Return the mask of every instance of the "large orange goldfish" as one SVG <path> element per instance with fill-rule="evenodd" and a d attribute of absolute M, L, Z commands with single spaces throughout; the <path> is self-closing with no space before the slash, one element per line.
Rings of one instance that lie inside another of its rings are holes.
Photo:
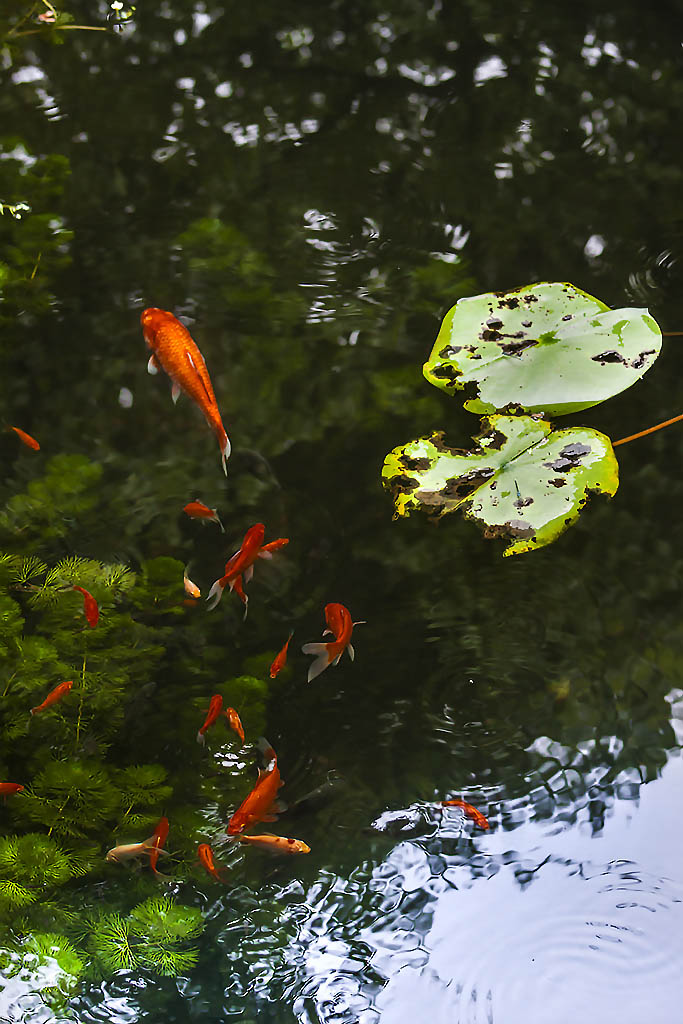
<path fill-rule="evenodd" d="M 154 874 L 160 874 L 157 870 L 157 865 L 158 859 L 169 833 L 169 823 L 167 817 L 162 817 L 159 822 L 152 836 L 153 846 L 150 850 L 149 855 L 149 865 Z"/>
<path fill-rule="evenodd" d="M 26 446 L 36 451 L 40 450 L 40 445 L 38 441 L 20 428 L 12 425 L 9 429 L 13 430 L 23 443 Z"/>
<path fill-rule="evenodd" d="M 84 613 L 89 626 L 94 629 L 97 625 L 99 620 L 99 607 L 94 597 L 89 592 L 79 585 L 74 585 L 72 589 L 81 593 L 83 597 L 84 607 Z"/>
<path fill-rule="evenodd" d="M 157 830 L 155 833 L 147 839 L 138 843 L 122 844 L 109 850 L 106 856 L 106 861 L 111 862 L 122 863 L 144 855 L 154 856 L 165 855 L 166 851 L 159 848 L 157 844 Z"/>
<path fill-rule="evenodd" d="M 208 595 L 209 609 L 214 608 L 221 599 L 226 585 L 232 590 L 236 591 L 245 605 L 245 618 L 248 599 L 243 589 L 243 584 L 249 582 L 253 575 L 253 567 L 257 558 L 268 559 L 272 557 L 272 553 L 288 543 L 288 538 L 279 538 L 264 545 L 263 542 L 265 530 L 264 524 L 258 523 L 251 526 L 245 535 L 241 546 L 226 563 L 224 576 L 215 581 Z"/>
<path fill-rule="evenodd" d="M 363 622 L 353 622 L 350 614 L 343 604 L 331 603 L 325 606 L 325 616 L 328 627 L 323 634 L 331 633 L 335 636 L 335 640 L 327 643 L 307 643 L 302 646 L 302 653 L 318 655 L 309 667 L 308 680 L 310 682 L 325 670 L 331 664 L 338 664 L 345 649 L 353 661 L 355 654 L 354 649 L 350 641 L 354 626 Z"/>
<path fill-rule="evenodd" d="M 163 369 L 172 380 L 172 398 L 175 403 L 182 390 L 197 404 L 215 435 L 220 449 L 223 469 L 227 476 L 227 462 L 231 448 L 216 401 L 208 371 L 201 353 L 189 332 L 171 312 L 154 307 L 143 310 L 141 320 L 145 341 L 152 350 L 148 365 L 149 373 L 156 373 L 159 368 Z"/>
<path fill-rule="evenodd" d="M 274 750 L 262 740 L 260 744 L 270 762 L 268 768 L 260 770 L 257 782 L 252 790 L 232 816 L 228 824 L 227 831 L 229 835 L 236 836 L 255 823 L 262 821 L 269 822 L 277 820 L 277 815 L 270 812 L 275 809 L 277 793 L 282 783 Z"/>
<path fill-rule="evenodd" d="M 205 734 L 210 727 L 214 724 L 222 713 L 223 699 L 221 695 L 217 694 L 211 698 L 204 723 L 200 728 L 197 734 L 197 742 L 205 746 Z"/>

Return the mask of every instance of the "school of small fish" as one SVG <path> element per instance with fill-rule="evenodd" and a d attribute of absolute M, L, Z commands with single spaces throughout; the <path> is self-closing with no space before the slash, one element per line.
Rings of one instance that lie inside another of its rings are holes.
<path fill-rule="evenodd" d="M 171 380 L 173 403 L 183 392 L 197 405 L 217 439 L 223 471 L 227 474 L 227 463 L 231 449 L 204 359 L 186 327 L 169 311 L 152 307 L 144 310 L 140 317 L 145 341 L 151 352 L 147 370 L 154 375 L 161 368 Z M 276 821 L 288 806 L 277 797 L 283 784 L 275 751 L 263 736 L 255 742 L 264 762 L 254 786 L 229 819 L 226 830 L 229 840 L 280 855 L 308 854 L 311 849 L 304 841 L 268 833 L 246 834 L 257 825 Z M 214 609 L 221 600 L 226 587 L 238 595 L 247 615 L 248 597 L 244 588 L 252 580 L 256 559 L 271 559 L 274 553 L 289 544 L 289 538 L 278 538 L 265 544 L 265 525 L 257 522 L 247 530 L 240 546 L 225 564 L 223 574 L 211 586 L 207 599 L 207 610 Z M 326 626 L 322 636 L 331 635 L 334 640 L 305 643 L 301 649 L 304 654 L 313 655 L 307 678 L 309 683 L 332 665 L 338 665 L 345 650 L 354 661 L 355 653 L 351 641 L 354 628 L 365 622 L 354 622 L 347 608 L 339 603 L 328 603 L 324 610 Z M 106 861 L 120 864 L 146 857 L 154 876 L 165 878 L 157 868 L 159 857 L 169 855 L 164 848 L 170 831 L 170 821 L 163 815 L 150 837 L 142 841 L 114 846 L 106 855 Z M 215 694 L 210 699 L 196 737 L 198 743 L 205 747 L 207 731 L 223 716 L 242 746 L 245 742 L 245 733 L 238 711 L 231 707 L 223 708 L 223 695 Z M 440 801 L 440 807 L 457 809 L 480 829 L 489 830 L 489 822 L 482 812 L 461 798 Z M 217 511 L 195 498 L 182 508 L 186 516 L 204 523 L 215 523 L 226 533 Z M 198 861 L 209 876 L 223 884 L 225 868 L 216 865 L 212 848 L 208 843 L 199 843 L 197 850 Z M 31 716 L 44 713 L 64 699 L 74 686 L 72 679 L 56 685 L 39 705 L 30 709 Z M 101 611 L 94 597 L 81 585 L 71 585 L 71 589 L 81 594 L 85 619 L 89 628 L 97 628 Z M 286 664 L 293 629 L 270 666 L 269 675 L 274 680 Z M 187 605 L 195 605 L 201 596 L 200 588 L 189 578 L 187 565 L 183 579 Z M 26 447 L 39 452 L 40 442 L 18 427 L 10 427 Z M 5 799 L 24 790 L 23 784 L 0 781 L 0 795 Z"/>

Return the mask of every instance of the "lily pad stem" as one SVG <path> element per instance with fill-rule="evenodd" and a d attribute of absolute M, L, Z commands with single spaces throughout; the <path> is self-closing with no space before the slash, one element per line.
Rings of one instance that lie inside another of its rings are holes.
<path fill-rule="evenodd" d="M 679 421 L 683 420 L 683 413 L 651 427 L 639 432 L 613 442 L 613 447 L 616 447 L 652 433 Z"/>

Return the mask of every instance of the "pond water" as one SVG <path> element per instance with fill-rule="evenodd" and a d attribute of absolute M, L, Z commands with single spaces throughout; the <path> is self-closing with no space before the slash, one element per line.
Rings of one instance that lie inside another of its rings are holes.
<path fill-rule="evenodd" d="M 51 565 L 73 556 L 124 565 L 137 575 L 102 599 L 102 625 L 86 636 L 59 592 L 41 603 L 25 579 L 2 576 L 1 775 L 27 787 L 0 806 L 1 836 L 46 836 L 81 867 L 37 887 L 29 852 L 16 857 L 8 877 L 29 887 L 27 898 L 3 881 L 11 863 L 0 837 L 0 1022 L 271 1021 L 273 1024 L 402 1024 L 427 1015 L 436 1024 L 640 1024 L 675 1019 L 683 1004 L 683 437 L 678 426 L 618 449 L 621 487 L 612 501 L 595 500 L 555 544 L 527 555 L 503 559 L 500 545 L 457 516 L 395 520 L 379 476 L 385 455 L 398 444 L 441 428 L 450 445 L 467 447 L 480 422 L 421 375 L 444 313 L 461 297 L 538 281 L 569 281 L 612 306 L 648 306 L 665 332 L 682 329 L 683 170 L 677 129 L 680 109 L 680 43 L 660 9 L 607 1 L 589 9 L 533 1 L 502 7 L 482 0 L 120 4 L 68 2 L 71 25 L 107 27 L 107 32 L 55 27 L 17 0 L 0 16 L 0 219 L 1 416 L 41 442 L 38 454 L 1 435 L 0 550 Z M 174 406 L 165 375 L 148 375 L 139 315 L 145 306 L 171 310 L 189 326 L 208 366 L 233 449 L 225 479 L 214 440 L 191 401 Z M 224 832 L 232 812 L 256 781 L 257 756 L 252 745 L 262 731 L 276 750 L 288 810 L 268 829 L 306 841 L 311 852 L 282 860 L 232 843 Z M 593 426 L 617 439 L 680 412 L 681 338 L 666 338 L 658 364 L 634 388 L 564 422 Z M 127 962 L 106 962 L 115 921 L 134 921 L 138 905 L 160 895 L 201 914 L 174 972 L 155 969 L 148 932 L 125 932 L 136 951 Z M 239 598 L 226 594 L 214 612 L 182 606 L 182 566 L 206 594 L 249 526 L 263 521 L 267 539 L 289 537 L 271 563 L 258 563 L 244 621 Z M 302 644 L 321 638 L 324 606 L 340 601 L 364 624 L 353 634 L 356 657 L 307 682 Z M 115 844 L 141 840 L 163 814 L 170 822 L 164 878 L 104 861 Z M 208 702 L 214 692 L 243 711 L 248 743 L 242 747 L 219 725 L 207 732 L 206 748 L 195 743 Z M 60 679 L 76 678 L 76 697 L 26 727 L 28 713 Z M 188 519 L 181 508 L 196 497 L 219 510 L 226 531 Z M 196 844 L 207 841 L 226 873 L 217 883 L 197 865 Z M 488 832 L 440 800 L 463 799 L 480 809 L 491 823 Z M 288 666 L 273 682 L 267 666 L 293 629 Z"/>

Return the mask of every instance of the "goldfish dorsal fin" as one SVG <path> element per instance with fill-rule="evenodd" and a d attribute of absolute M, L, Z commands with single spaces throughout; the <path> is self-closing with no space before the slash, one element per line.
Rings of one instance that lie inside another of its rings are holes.
<path fill-rule="evenodd" d="M 154 352 L 150 357 L 147 366 L 147 370 L 150 375 L 157 375 L 159 368 L 158 363 L 154 354 Z"/>

